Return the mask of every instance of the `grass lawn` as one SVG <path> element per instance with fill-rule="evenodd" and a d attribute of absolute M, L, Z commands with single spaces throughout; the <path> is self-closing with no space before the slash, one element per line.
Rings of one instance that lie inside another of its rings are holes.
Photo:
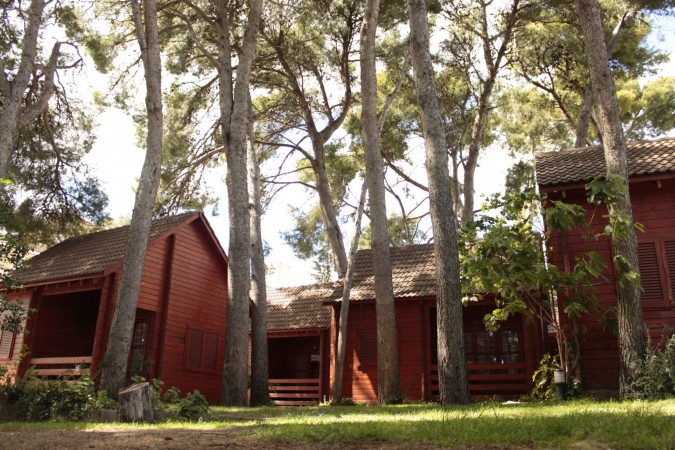
<path fill-rule="evenodd" d="M 39 447 L 39 435 L 50 436 L 52 448 L 59 448 L 53 436 L 62 436 L 65 443 L 91 447 L 82 437 L 92 437 L 94 442 L 104 443 L 106 438 L 110 438 L 106 446 L 129 446 L 130 442 L 146 447 L 161 443 L 172 442 L 172 448 L 198 448 L 218 443 L 246 447 L 301 448 L 334 447 L 342 448 L 381 447 L 418 448 L 428 446 L 483 448 L 633 448 L 637 449 L 652 448 L 662 449 L 675 448 L 675 399 L 656 402 L 605 402 L 579 401 L 550 404 L 524 404 L 478 403 L 466 406 L 444 408 L 431 404 L 407 405 L 380 407 L 376 406 L 283 408 L 232 408 L 214 407 L 208 419 L 197 423 L 169 422 L 152 425 L 121 425 L 53 422 L 39 423 L 0 423 L 0 444 L 31 446 Z M 6 440 L 6 436 L 28 439 L 21 441 Z M 134 441 L 125 441 L 124 436 L 134 437 Z M 155 441 L 143 441 L 144 436 Z"/>

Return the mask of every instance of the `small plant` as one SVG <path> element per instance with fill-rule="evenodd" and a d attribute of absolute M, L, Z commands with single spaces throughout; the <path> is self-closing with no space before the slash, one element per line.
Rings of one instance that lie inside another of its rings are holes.
<path fill-rule="evenodd" d="M 186 395 L 179 403 L 179 416 L 188 420 L 203 416 L 209 412 L 209 406 L 204 396 L 197 390 Z"/>
<path fill-rule="evenodd" d="M 631 387 L 629 397 L 637 399 L 642 399 L 655 400 L 675 397 L 675 334 L 672 334 L 662 347 L 658 346 L 654 348 L 648 344 L 646 359 L 641 363 L 638 369 L 638 375 L 635 382 Z"/>
<path fill-rule="evenodd" d="M 348 397 L 343 397 L 340 401 L 332 400 L 326 404 L 330 406 L 354 406 L 356 405 L 352 398 Z"/>
<path fill-rule="evenodd" d="M 548 353 L 543 355 L 538 368 L 532 375 L 532 381 L 534 382 L 534 386 L 530 396 L 533 400 L 552 400 L 556 398 L 556 390 L 554 382 L 553 382 L 554 370 L 560 369 L 559 355 L 552 356 Z"/>
<path fill-rule="evenodd" d="M 118 404 L 115 400 L 111 399 L 107 396 L 107 390 L 99 390 L 97 394 L 93 404 L 93 409 L 118 409 Z"/>

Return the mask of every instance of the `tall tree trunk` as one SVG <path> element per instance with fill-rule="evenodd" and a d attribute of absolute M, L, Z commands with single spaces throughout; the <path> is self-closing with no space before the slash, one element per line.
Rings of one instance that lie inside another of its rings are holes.
<path fill-rule="evenodd" d="M 445 139 L 429 46 L 429 35 L 425 0 L 407 0 L 410 24 L 410 37 L 418 105 L 421 115 L 426 155 L 425 163 L 428 176 L 436 267 L 437 298 L 438 358 L 439 388 L 441 404 L 468 403 L 470 399 L 464 348 L 458 245 L 448 166 L 448 157 L 445 145 Z"/>
<path fill-rule="evenodd" d="M 351 288 L 353 283 L 354 263 L 355 256 L 358 248 L 358 244 L 361 234 L 361 226 L 363 213 L 365 206 L 367 187 L 365 180 L 361 188 L 360 198 L 356 213 L 355 230 L 349 253 L 347 269 L 343 282 L 343 291 L 339 322 L 337 350 L 335 365 L 335 373 L 333 385 L 333 395 L 332 400 L 338 403 L 342 401 L 343 397 L 344 364 L 345 360 L 348 318 Z"/>
<path fill-rule="evenodd" d="M 7 178 L 11 157 L 16 147 L 19 134 L 23 97 L 34 71 L 38 47 L 37 43 L 45 5 L 45 0 L 32 0 L 28 12 L 28 18 L 23 37 L 20 62 L 14 78 L 10 80 L 5 68 L 4 63 L 0 60 L 0 83 L 2 103 L 0 107 L 0 179 Z"/>
<path fill-rule="evenodd" d="M 251 117 L 248 125 L 249 191 L 250 202 L 249 207 L 251 228 L 250 232 L 251 248 L 251 292 L 250 296 L 252 300 L 251 341 L 251 389 L 250 402 L 251 406 L 257 406 L 269 404 L 269 375 L 267 329 L 267 313 L 266 280 L 264 254 L 261 224 L 261 188 L 259 162 L 253 131 L 253 117 Z"/>
<path fill-rule="evenodd" d="M 481 3 L 480 36 L 483 48 L 483 56 L 487 69 L 487 76 L 482 85 L 482 91 L 479 97 L 471 133 L 471 141 L 469 145 L 469 153 L 464 169 L 464 204 L 462 210 L 461 224 L 466 224 L 473 220 L 474 212 L 474 189 L 475 173 L 478 163 L 479 154 L 483 144 L 489 110 L 490 100 L 503 60 L 509 45 L 512 34 L 517 22 L 520 9 L 520 0 L 512 0 L 510 12 L 504 15 L 505 22 L 501 44 L 494 55 L 491 49 L 494 38 L 491 38 L 488 24 L 487 9 L 486 3 Z"/>
<path fill-rule="evenodd" d="M 326 232 L 333 255 L 337 273 L 339 278 L 344 277 L 347 269 L 347 256 L 343 238 L 337 218 L 337 214 L 331 194 L 331 190 L 326 169 L 324 143 L 321 138 L 310 133 L 315 157 L 312 161 L 312 167 L 316 180 L 316 189 L 319 195 L 319 201 L 320 207 L 326 228 Z"/>
<path fill-rule="evenodd" d="M 632 209 L 628 187 L 627 168 L 627 151 L 621 124 L 614 80 L 609 67 L 607 48 L 605 44 L 601 18 L 601 8 L 596 0 L 576 0 L 577 11 L 582 27 L 586 52 L 590 70 L 595 102 L 598 106 L 603 130 L 603 144 L 608 177 L 617 176 L 623 185 L 623 194 L 610 205 L 610 216 L 619 214 L 633 221 Z M 612 237 L 612 249 L 617 282 L 617 294 L 619 341 L 621 359 L 620 376 L 620 390 L 622 395 L 626 394 L 638 375 L 636 370 L 640 362 L 644 359 L 646 346 L 639 285 L 629 282 L 618 283 L 629 271 L 638 271 L 637 242 L 634 230 L 631 226 L 625 236 L 615 233 Z"/>
<path fill-rule="evenodd" d="M 227 79 L 219 81 L 226 92 L 220 92 L 221 127 L 227 160 L 227 181 L 230 230 L 226 343 L 222 388 L 222 402 L 226 405 L 245 405 L 247 400 L 248 378 L 249 295 L 250 281 L 250 229 L 246 138 L 249 107 L 249 91 L 251 67 L 255 51 L 257 34 L 262 14 L 262 0 L 251 0 L 249 8 L 248 19 L 241 51 L 238 60 L 236 85 L 232 91 L 231 53 L 227 55 L 230 51 L 227 0 L 218 0 L 217 12 L 221 26 L 219 41 L 221 46 L 220 61 L 221 79 L 224 73 L 229 67 L 229 74 L 224 74 Z M 233 93 L 232 97 L 226 97 L 229 92 Z"/>
<path fill-rule="evenodd" d="M 577 148 L 589 145 L 588 134 L 589 127 L 593 113 L 593 92 L 592 83 L 589 82 L 584 92 L 576 133 L 575 146 Z M 607 44 L 607 55 L 608 59 L 612 54 L 617 43 L 621 33 L 628 21 L 632 19 L 639 10 L 636 6 L 625 11 L 613 30 L 610 40 Z"/>
<path fill-rule="evenodd" d="M 136 36 L 141 50 L 141 57 L 145 73 L 147 124 L 146 155 L 139 182 L 129 233 L 118 294 L 107 346 L 106 356 L 101 376 L 101 388 L 106 390 L 111 398 L 117 398 L 118 390 L 124 385 L 143 268 L 145 255 L 152 217 L 152 209 L 159 185 L 162 155 L 163 120 L 161 86 L 161 63 L 157 21 L 157 8 L 154 0 L 144 0 L 142 10 L 137 0 L 131 0 L 131 6 L 134 19 Z"/>
<path fill-rule="evenodd" d="M 393 286 L 392 280 L 385 198 L 383 164 L 380 148 L 377 115 L 377 97 L 375 45 L 378 15 L 379 0 L 367 0 L 361 33 L 361 66 L 362 106 L 361 122 L 365 153 L 366 181 L 368 186 L 371 224 L 371 243 L 375 289 L 377 332 L 378 401 L 381 405 L 401 401 L 401 394 Z"/>

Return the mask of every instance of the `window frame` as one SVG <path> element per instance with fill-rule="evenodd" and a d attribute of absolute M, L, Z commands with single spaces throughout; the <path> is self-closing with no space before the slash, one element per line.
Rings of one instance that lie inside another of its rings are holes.
<path fill-rule="evenodd" d="M 658 268 L 659 277 L 661 285 L 661 298 L 658 300 L 641 301 L 642 307 L 646 309 L 657 309 L 670 307 L 675 298 L 673 298 L 675 287 L 671 282 L 671 279 L 675 278 L 675 274 L 670 274 L 668 260 L 668 256 L 666 250 L 666 242 L 675 242 L 675 234 L 654 235 L 650 234 L 638 235 L 638 246 L 645 244 L 654 244 L 656 255 L 656 261 Z M 673 257 L 675 260 L 675 253 Z"/>
<path fill-rule="evenodd" d="M 213 374 L 218 373 L 218 352 L 220 345 L 220 335 L 216 332 L 188 324 L 186 325 L 185 343 L 183 361 L 183 370 L 189 372 L 206 373 Z M 190 364 L 191 356 L 191 337 L 193 331 L 201 333 L 201 339 L 199 359 L 199 365 Z M 207 334 L 212 334 L 215 338 L 215 348 L 213 357 L 215 357 L 214 366 L 212 367 L 206 367 L 206 362 L 214 358 L 207 358 L 208 355 L 207 350 Z"/>
<path fill-rule="evenodd" d="M 0 331 L 0 344 L 5 338 L 9 337 L 9 345 L 8 350 L 6 355 L 0 354 L 0 360 L 5 361 L 11 361 L 13 357 L 16 340 L 16 334 L 8 331 Z"/>

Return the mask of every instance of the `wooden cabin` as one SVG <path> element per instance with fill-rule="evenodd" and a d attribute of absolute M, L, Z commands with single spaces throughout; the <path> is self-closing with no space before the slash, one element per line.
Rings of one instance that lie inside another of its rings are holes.
<path fill-rule="evenodd" d="M 220 400 L 224 347 L 227 293 L 227 258 L 203 213 L 191 212 L 152 221 L 138 303 L 129 360 L 129 376 L 136 374 L 149 378 L 161 378 L 167 387 L 176 386 L 184 393 L 198 389 L 212 403 Z M 96 378 L 104 357 L 122 266 L 129 228 L 125 226 L 67 239 L 31 259 L 28 268 L 15 274 L 24 287 L 9 294 L 34 310 L 26 325 L 28 333 L 22 337 L 4 333 L 0 336 L 0 364 L 9 366 L 20 375 L 33 365 L 33 374 L 47 376 L 81 373 L 84 366 Z"/>
<path fill-rule="evenodd" d="M 273 404 L 283 406 L 317 405 L 330 394 L 330 338 L 331 308 L 321 301 L 326 298 L 332 298 L 339 287 L 336 283 L 302 286 L 268 290 L 267 324 L 270 397 Z"/>
<path fill-rule="evenodd" d="M 629 188 L 634 220 L 644 225 L 644 232 L 637 232 L 639 265 L 644 292 L 642 296 L 643 317 L 653 346 L 670 336 L 675 328 L 675 137 L 628 143 Z M 535 154 L 537 181 L 540 189 L 549 199 L 582 205 L 586 208 L 591 232 L 601 237 L 585 241 L 582 230 L 560 233 L 554 229 L 549 243 L 552 263 L 562 270 L 570 270 L 575 257 L 593 249 L 604 256 L 609 266 L 604 273 L 608 280 L 596 280 L 595 293 L 602 309 L 606 310 L 616 305 L 616 286 L 609 238 L 602 234 L 607 223 L 606 210 L 588 203 L 585 183 L 606 172 L 603 148 L 593 147 Z M 617 337 L 613 332 L 604 328 L 599 319 L 599 314 L 588 314 L 580 319 L 580 371 L 582 384 L 587 391 L 602 394 L 618 393 L 619 381 L 619 354 Z"/>
<path fill-rule="evenodd" d="M 438 398 L 438 385 L 436 342 L 435 267 L 432 244 L 391 248 L 392 273 L 395 301 L 401 385 L 404 397 L 411 400 L 434 400 Z M 538 364 L 544 345 L 544 339 L 540 324 L 526 320 L 519 316 L 512 317 L 496 332 L 488 332 L 483 325 L 483 316 L 494 309 L 494 299 L 486 295 L 483 300 L 472 303 L 464 309 L 464 331 L 471 392 L 473 398 L 500 397 L 517 397 L 532 390 L 531 376 Z M 374 281 L 371 250 L 358 251 L 355 261 L 354 281 L 349 311 L 343 395 L 357 402 L 374 403 L 377 399 L 377 354 Z M 330 334 L 318 345 L 322 352 L 314 357 L 320 361 L 322 383 L 329 367 L 329 386 L 322 384 L 320 397 L 329 397 L 333 385 L 342 289 L 341 283 L 331 283 L 283 289 L 286 304 L 298 304 L 292 314 L 282 316 L 290 322 L 302 319 L 310 308 L 318 323 L 325 324 L 321 332 Z M 274 346 L 274 334 L 270 332 L 270 378 L 277 360 L 282 359 L 293 366 L 295 357 L 290 350 L 290 337 L 286 345 Z M 285 323 L 280 321 L 275 327 L 283 327 L 274 332 L 284 334 L 293 330 Z M 329 310 L 321 309 L 321 304 L 330 305 Z M 269 311 L 274 311 L 273 299 Z"/>

